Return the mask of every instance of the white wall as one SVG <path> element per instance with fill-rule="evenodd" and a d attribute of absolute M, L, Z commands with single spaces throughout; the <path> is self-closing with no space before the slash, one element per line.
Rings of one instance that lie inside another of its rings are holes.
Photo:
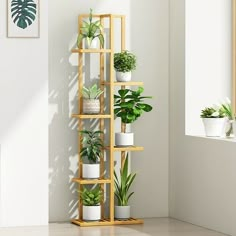
<path fill-rule="evenodd" d="M 236 175 L 235 168 L 236 164 L 235 153 L 235 143 L 194 137 L 185 136 L 185 0 L 171 0 L 170 3 L 170 216 L 185 221 L 223 232 L 232 235 L 236 235 L 236 227 L 235 223 L 236 213 L 236 206 L 235 202 L 236 194 L 235 183 Z M 198 16 L 201 17 L 201 11 Z M 199 97 L 202 92 L 199 91 Z"/>
<path fill-rule="evenodd" d="M 6 0 L 0 0 L 0 20 L 1 24 L 0 31 L 0 59 L 1 63 L 0 70 L 0 108 L 1 112 L 0 123 L 0 139 L 1 151 L 0 155 L 1 167 L 0 173 L 1 209 L 0 208 L 1 219 L 0 226 L 44 225 L 48 223 L 48 117 L 48 65 L 47 56 L 48 54 L 47 1 L 41 1 L 41 37 L 38 39 L 12 39 L 6 38 Z"/>
<path fill-rule="evenodd" d="M 186 75 L 185 79 L 186 95 L 186 134 L 204 135 L 204 130 L 200 116 L 201 110 L 208 106 L 218 103 L 231 95 L 231 23 L 232 19 L 231 12 L 231 0 L 188 0 L 185 7 L 186 23 L 186 29 L 185 33 L 186 37 L 185 45 L 186 51 Z M 199 18 L 199 12 L 201 16 Z"/>
<path fill-rule="evenodd" d="M 50 114 L 49 139 L 50 191 L 49 195 L 50 207 L 50 221 L 66 221 L 75 216 L 77 212 L 77 194 L 72 194 L 76 186 L 69 181 L 77 174 L 77 121 L 70 118 L 71 113 L 77 113 L 77 99 L 76 95 L 77 87 L 77 67 L 70 52 L 76 39 L 77 31 L 77 18 L 80 13 L 88 12 L 91 7 L 98 13 L 119 13 L 127 16 L 127 43 L 138 58 L 138 68 L 134 75 L 134 80 L 144 81 L 146 94 L 155 96 L 152 102 L 154 109 L 152 113 L 144 115 L 133 127 L 136 134 L 136 143 L 145 147 L 145 152 L 132 154 L 132 170 L 139 172 L 134 188 L 135 196 L 131 202 L 134 215 L 140 217 L 167 216 L 168 212 L 168 1 L 156 0 L 151 0 L 149 4 L 142 1 L 130 0 L 102 0 L 98 1 L 94 0 L 75 0 L 70 2 L 51 0 L 49 4 L 49 110 Z M 149 200 L 145 203 L 145 209 L 142 204 L 147 195 Z M 96 72 L 92 72 L 93 77 L 97 77 Z M 148 140 L 142 137 L 149 137 Z"/>

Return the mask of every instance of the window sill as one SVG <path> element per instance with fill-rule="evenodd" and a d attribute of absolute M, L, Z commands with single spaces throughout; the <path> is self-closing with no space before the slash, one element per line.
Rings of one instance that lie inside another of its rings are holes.
<path fill-rule="evenodd" d="M 190 136 L 190 134 L 186 134 L 186 136 L 193 137 L 208 139 L 220 141 L 231 142 L 236 142 L 236 138 L 230 137 L 232 138 L 220 137 L 209 137 L 202 135 L 195 135 L 191 134 Z"/>

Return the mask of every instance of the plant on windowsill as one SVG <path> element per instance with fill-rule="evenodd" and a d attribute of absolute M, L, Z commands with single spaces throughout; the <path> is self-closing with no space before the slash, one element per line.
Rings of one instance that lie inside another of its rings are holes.
<path fill-rule="evenodd" d="M 144 89 L 140 86 L 136 91 L 129 89 L 120 89 L 118 92 L 119 95 L 114 95 L 115 102 L 114 107 L 114 112 L 116 116 L 121 118 L 123 129 L 124 132 L 116 133 L 115 134 L 115 145 L 118 146 L 132 146 L 134 143 L 134 134 L 132 133 L 127 133 L 126 130 L 126 124 L 130 124 L 134 122 L 145 112 L 149 112 L 152 110 L 152 106 L 143 102 L 145 101 L 143 100 L 153 98 L 149 96 L 142 96 L 141 94 L 143 93 Z"/>
<path fill-rule="evenodd" d="M 83 137 L 82 142 L 83 142 L 83 146 L 80 152 L 80 157 L 86 162 L 86 161 L 90 163 L 84 163 L 83 162 L 82 169 L 82 177 L 86 179 L 98 179 L 100 176 L 100 165 L 98 162 L 100 158 L 102 155 L 102 151 L 104 147 L 103 142 L 100 136 L 103 132 L 99 130 L 97 131 L 82 130 L 80 133 Z"/>
<path fill-rule="evenodd" d="M 131 72 L 136 69 L 136 56 L 132 53 L 128 51 L 122 51 L 122 52 L 114 54 L 114 67 L 116 71 L 116 77 L 117 81 L 122 82 L 126 82 L 131 80 Z"/>
<path fill-rule="evenodd" d="M 94 85 L 88 88 L 87 89 L 84 85 L 82 92 L 83 98 L 83 113 L 86 114 L 96 114 L 100 113 L 100 102 L 99 98 L 102 93 L 103 95 L 103 91 L 99 88 L 98 89 L 97 84 L 94 84 Z"/>
<path fill-rule="evenodd" d="M 83 204 L 83 220 L 88 221 L 97 221 L 101 219 L 101 207 L 100 202 L 101 204 L 103 194 L 101 189 L 99 188 L 101 187 L 97 187 L 93 189 L 88 190 L 87 188 L 83 187 L 83 189 L 84 190 L 80 191 L 81 197 Z"/>
<path fill-rule="evenodd" d="M 206 136 L 211 137 L 218 137 L 222 136 L 225 128 L 226 122 L 226 116 L 222 107 L 222 106 L 217 107 L 217 106 L 213 107 L 207 107 L 201 111 L 201 116 L 204 125 Z"/>
<path fill-rule="evenodd" d="M 118 219 L 129 219 L 130 217 L 130 207 L 128 204 L 128 202 L 130 198 L 134 193 L 134 192 L 129 193 L 129 190 L 136 176 L 136 172 L 135 174 L 130 173 L 129 175 L 128 171 L 129 167 L 128 166 L 128 155 L 127 153 L 123 169 L 120 169 L 120 180 L 118 177 L 116 173 L 117 172 L 114 172 L 115 182 L 115 195 L 117 200 L 117 204 L 115 207 L 115 218 Z"/>
<path fill-rule="evenodd" d="M 98 40 L 97 40 L 98 38 L 103 49 L 104 45 L 104 37 L 102 33 L 101 33 L 103 30 L 100 20 L 98 20 L 94 22 L 93 21 L 92 9 L 90 9 L 89 20 L 89 22 L 85 21 L 83 21 L 83 26 L 80 30 L 80 33 L 78 37 L 77 42 L 78 47 L 80 47 L 80 45 L 83 39 L 85 39 L 85 44 L 86 48 L 92 49 L 96 49 L 98 47 L 97 44 Z"/>
<path fill-rule="evenodd" d="M 236 129 L 234 132 L 235 121 L 235 116 L 234 116 L 232 107 L 231 102 L 229 98 L 226 98 L 224 102 L 222 104 L 222 109 L 224 112 L 227 118 L 228 118 L 226 128 L 226 137 L 231 138 L 229 137 L 234 137 L 234 133 L 235 131 L 236 133 Z"/>

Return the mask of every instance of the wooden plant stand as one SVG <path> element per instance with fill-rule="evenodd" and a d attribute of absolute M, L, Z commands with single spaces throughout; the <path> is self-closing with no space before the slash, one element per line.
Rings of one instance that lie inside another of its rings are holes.
<path fill-rule="evenodd" d="M 106 184 L 110 185 L 109 194 L 109 218 L 105 218 L 105 207 L 103 202 L 101 205 L 101 220 L 97 222 L 89 222 L 83 221 L 82 217 L 83 215 L 82 200 L 79 195 L 79 219 L 72 219 L 71 222 L 80 226 L 94 226 L 117 225 L 142 224 L 143 220 L 132 218 L 125 220 L 115 220 L 114 215 L 114 152 L 121 152 L 121 167 L 122 169 L 126 157 L 125 154 L 129 151 L 142 151 L 143 147 L 132 146 L 126 147 L 114 147 L 114 90 L 115 86 L 121 87 L 123 90 L 127 86 L 142 86 L 143 82 L 118 82 L 114 81 L 114 20 L 121 20 L 121 50 L 125 50 L 125 16 L 121 15 L 101 14 L 92 16 L 100 19 L 102 26 L 104 25 L 104 20 L 109 20 L 109 41 L 110 49 L 83 49 L 81 44 L 79 49 L 73 49 L 71 53 L 78 53 L 79 64 L 78 69 L 78 89 L 79 93 L 78 102 L 78 108 L 79 114 L 73 114 L 72 117 L 79 119 L 79 125 L 78 129 L 79 131 L 83 130 L 84 124 L 83 125 L 85 119 L 99 119 L 99 127 L 103 132 L 105 128 L 105 119 L 109 119 L 109 146 L 105 147 L 102 157 L 100 160 L 100 171 L 101 175 L 99 179 L 82 179 L 82 161 L 79 153 L 79 174 L 78 178 L 73 178 L 72 181 L 79 184 L 79 190 L 82 191 L 83 185 L 93 184 L 97 184 L 101 185 L 101 189 L 104 191 Z M 83 102 L 82 92 L 83 84 L 83 55 L 87 53 L 96 53 L 100 54 L 100 89 L 104 91 L 109 89 L 109 110 L 110 114 L 105 114 L 104 110 L 105 108 L 105 97 L 104 93 L 100 97 L 101 110 L 99 115 L 91 115 L 83 114 L 82 106 Z M 104 178 L 105 165 L 104 164 L 104 151 L 108 152 L 109 160 L 109 171 L 110 175 L 109 178 Z M 105 81 L 105 53 L 110 54 L 109 71 L 109 81 Z M 84 18 L 88 18 L 88 14 L 79 15 L 79 33 L 82 26 Z M 82 147 L 82 138 L 79 132 L 78 134 L 78 141 L 79 151 Z M 121 124 L 121 130 L 125 131 L 125 124 Z M 104 140 L 104 134 L 100 137 Z"/>

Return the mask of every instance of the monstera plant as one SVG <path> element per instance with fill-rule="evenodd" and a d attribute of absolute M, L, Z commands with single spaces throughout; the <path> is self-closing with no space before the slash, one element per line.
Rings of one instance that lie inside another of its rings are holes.
<path fill-rule="evenodd" d="M 36 18 L 37 10 L 37 6 L 34 0 L 12 0 L 11 3 L 11 17 L 14 23 L 20 28 L 24 29 L 31 25 L 34 22 Z"/>

